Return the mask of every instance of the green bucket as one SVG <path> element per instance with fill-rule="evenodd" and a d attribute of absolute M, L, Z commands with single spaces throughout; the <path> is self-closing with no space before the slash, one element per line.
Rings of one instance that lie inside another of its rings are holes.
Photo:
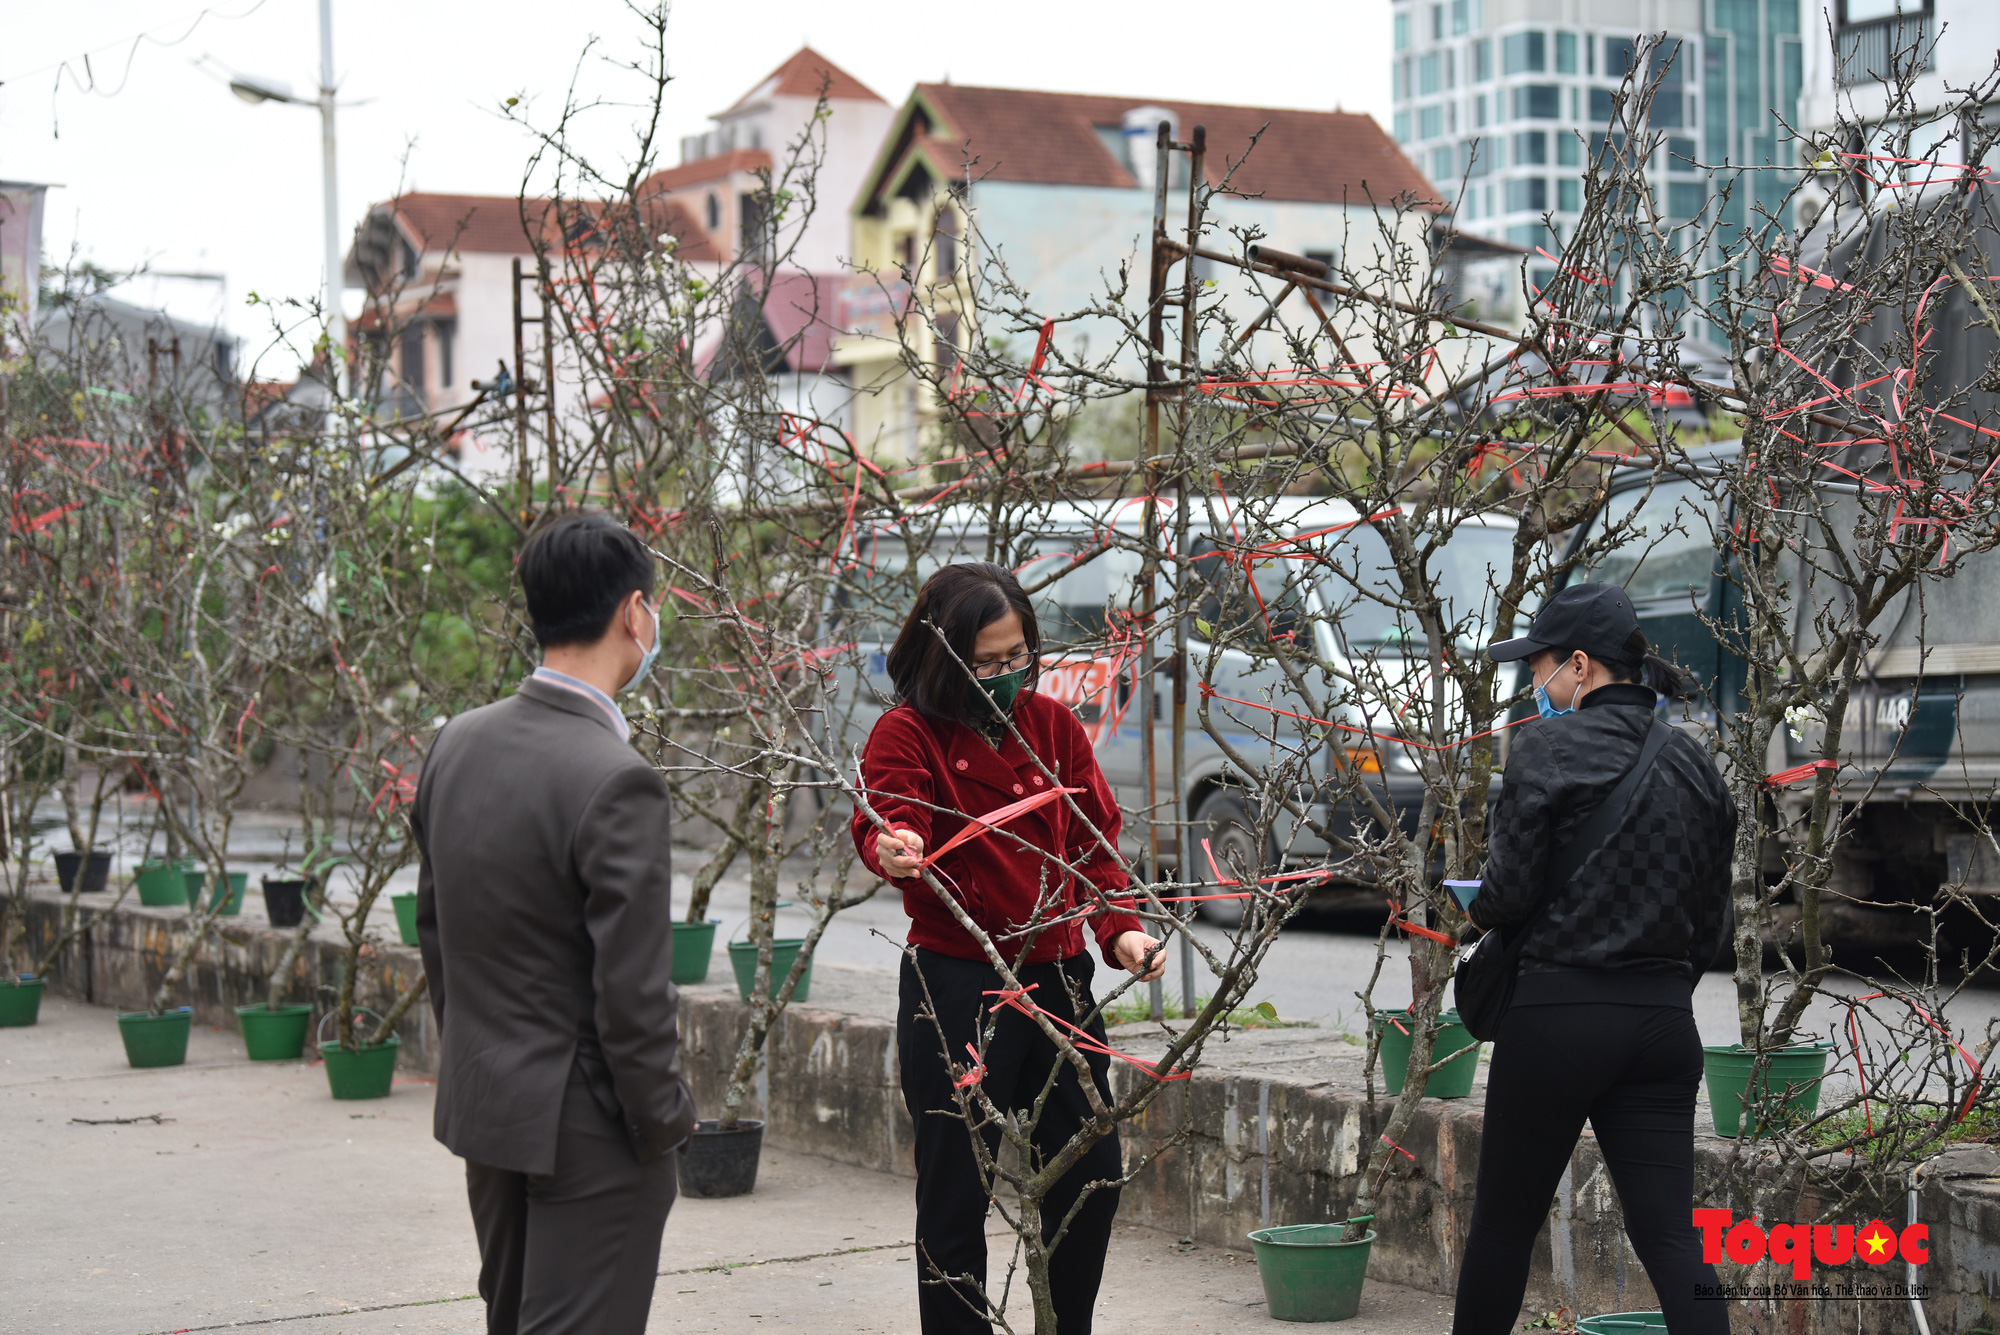
<path fill-rule="evenodd" d="M 141 905 L 147 907 L 167 907 L 183 905 L 188 902 L 186 877 L 182 864 L 166 862 L 149 862 L 141 865 L 135 872 L 135 882 Z"/>
<path fill-rule="evenodd" d="M 227 900 L 221 905 L 220 916 L 232 917 L 240 915 L 243 906 L 247 883 L 247 872 L 226 872 Z M 205 874 L 192 871 L 188 873 L 190 891 L 190 903 L 198 903 L 201 891 L 201 879 L 205 879 Z M 219 888 L 211 892 L 210 907 L 215 907 L 216 898 L 221 892 Z"/>
<path fill-rule="evenodd" d="M 118 1014 L 117 1021 L 130 1066 L 139 1069 L 184 1065 L 193 1014 L 189 1007 L 181 1007 L 156 1016 L 143 1012 Z"/>
<path fill-rule="evenodd" d="M 753 942 L 729 942 L 728 948 L 741 999 L 748 1003 L 757 965 L 757 948 Z M 772 942 L 772 972 L 768 994 L 775 1000 L 803 944 L 803 938 L 779 938 Z M 808 1001 L 811 978 L 812 961 L 808 961 L 791 999 L 795 1002 Z"/>
<path fill-rule="evenodd" d="M 1276 1320 L 1308 1322 L 1340 1321 L 1356 1316 L 1371 1247 L 1378 1234 L 1371 1229 L 1357 1242 L 1340 1242 L 1346 1225 L 1335 1223 L 1268 1228 L 1250 1232 L 1269 1315 Z"/>
<path fill-rule="evenodd" d="M 339 1100 L 374 1099 L 390 1095 L 400 1038 L 392 1034 L 385 1043 L 362 1047 L 357 1053 L 344 1050 L 337 1041 L 319 1043 L 319 1048 L 323 1058 L 332 1098 Z"/>
<path fill-rule="evenodd" d="M 1786 1109 L 1810 1117 L 1816 1113 L 1831 1046 L 1823 1044 L 1799 1044 L 1766 1052 L 1767 1062 L 1756 1091 L 1749 1091 L 1750 1074 L 1758 1053 L 1739 1044 L 1704 1046 L 1704 1074 L 1716 1133 L 1733 1138 L 1740 1133 L 1746 1094 L 1752 1106 L 1778 1098 Z"/>
<path fill-rule="evenodd" d="M 678 985 L 706 983 L 711 962 L 714 937 L 720 920 L 711 919 L 703 922 L 678 922 L 673 925 L 671 981 Z M 746 993 L 749 985 L 747 981 L 742 985 Z"/>
<path fill-rule="evenodd" d="M 29 975 L 19 975 L 10 983 L 0 983 L 0 1027 L 25 1027 L 37 1024 L 39 1008 L 45 986 L 43 979 Z"/>
<path fill-rule="evenodd" d="M 417 896 L 414 892 L 405 892 L 391 895 L 391 904 L 398 927 L 401 943 L 406 946 L 417 946 L 419 942 L 416 920 Z"/>
<path fill-rule="evenodd" d="M 1667 1330 L 1664 1313 L 1660 1311 L 1633 1311 L 1580 1318 L 1575 1329 L 1579 1335 L 1638 1335 L 1642 1332 Z"/>
<path fill-rule="evenodd" d="M 235 1008 L 244 1040 L 248 1058 L 253 1061 L 289 1061 L 301 1058 L 313 1008 L 307 1004 L 282 1005 L 273 1011 L 260 1003 Z"/>
<path fill-rule="evenodd" d="M 1470 1094 L 1477 1067 L 1479 1045 L 1460 1021 L 1455 1008 L 1441 1012 L 1432 1054 L 1433 1064 L 1455 1053 L 1464 1053 L 1430 1075 L 1424 1091 L 1425 1097 L 1462 1098 Z M 1402 1091 L 1413 1042 L 1412 1019 L 1408 1010 L 1377 1011 L 1372 1026 L 1381 1033 L 1378 1063 L 1387 1094 L 1394 1097 Z"/>

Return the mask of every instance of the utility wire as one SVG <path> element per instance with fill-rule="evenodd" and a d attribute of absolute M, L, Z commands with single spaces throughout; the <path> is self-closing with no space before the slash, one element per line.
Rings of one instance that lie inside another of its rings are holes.
<path fill-rule="evenodd" d="M 78 91 L 108 98 L 120 95 L 127 84 L 140 47 L 147 42 L 166 49 L 186 42 L 210 15 L 230 22 L 247 18 L 262 8 L 267 0 L 253 0 L 249 8 L 239 13 L 224 13 L 212 6 L 199 10 L 179 36 L 168 39 L 157 35 L 167 29 L 144 31 L 128 39 L 123 38 L 23 73 L 0 79 L 0 88 L 53 70 L 55 77 L 51 92 L 52 137 L 60 139 L 59 120 L 55 112 L 55 97 L 60 91 L 65 73 Z M 124 46 L 128 40 L 130 44 L 126 52 L 125 64 L 115 88 L 102 87 L 92 67 L 91 56 Z M 82 68 L 82 76 L 75 68 L 79 63 Z"/>

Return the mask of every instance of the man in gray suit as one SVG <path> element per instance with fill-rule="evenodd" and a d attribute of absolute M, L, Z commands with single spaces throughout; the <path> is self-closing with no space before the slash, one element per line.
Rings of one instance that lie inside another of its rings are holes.
<path fill-rule="evenodd" d="M 481 1255 L 480 1289 L 493 1335 L 644 1332 L 666 1218 L 677 1191 L 674 1150 L 691 1134 L 696 1114 L 680 1068 L 671 954 L 668 793 L 660 777 L 628 744 L 628 727 L 612 696 L 641 683 L 659 651 L 652 555 L 632 533 L 600 513 L 557 518 L 529 537 L 517 569 L 543 663 L 510 697 L 454 718 L 439 733 L 423 769 L 411 818 L 422 857 L 417 910 L 421 951 L 443 1043 L 434 1123 L 437 1139 L 466 1161 L 469 1199 Z"/>

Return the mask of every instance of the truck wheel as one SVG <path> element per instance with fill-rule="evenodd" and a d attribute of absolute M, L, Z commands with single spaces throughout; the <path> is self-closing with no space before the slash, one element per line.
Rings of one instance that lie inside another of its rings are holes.
<path fill-rule="evenodd" d="M 1207 827 L 1205 833 L 1217 866 L 1225 877 L 1235 877 L 1242 868 L 1253 877 L 1268 874 L 1272 860 L 1267 849 L 1259 847 L 1253 821 L 1241 796 L 1226 792 L 1213 795 L 1202 806 L 1196 820 Z M 1233 929 L 1243 921 L 1247 900 L 1204 900 L 1195 906 L 1201 917 L 1216 925 Z M 1212 875 L 1206 856 L 1197 855 L 1187 861 L 1202 880 Z M 1204 888 L 1203 893 L 1227 893 L 1231 887 Z"/>

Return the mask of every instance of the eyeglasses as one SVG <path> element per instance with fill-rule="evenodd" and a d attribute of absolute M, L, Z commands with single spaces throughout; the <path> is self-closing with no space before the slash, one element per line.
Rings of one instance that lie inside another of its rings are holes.
<path fill-rule="evenodd" d="M 1002 661 L 973 664 L 972 671 L 977 679 L 988 680 L 1026 669 L 1035 659 L 1034 651 L 1027 651 Z"/>

